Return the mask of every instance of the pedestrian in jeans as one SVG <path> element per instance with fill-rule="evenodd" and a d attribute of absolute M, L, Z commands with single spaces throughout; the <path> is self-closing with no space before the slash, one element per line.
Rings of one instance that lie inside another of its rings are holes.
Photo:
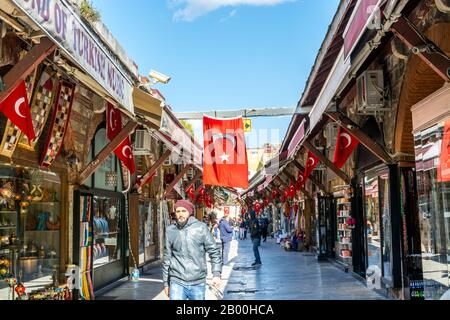
<path fill-rule="evenodd" d="M 241 218 L 240 225 L 240 235 L 239 239 L 242 240 L 244 240 L 245 230 L 246 232 L 246 227 L 245 220 Z"/>
<path fill-rule="evenodd" d="M 253 266 L 257 266 L 262 265 L 258 247 L 261 245 L 261 233 L 258 219 L 256 217 L 255 211 L 251 209 L 250 214 L 250 225 L 249 223 L 250 230 L 250 234 L 253 245 L 253 249 L 255 258 L 255 262 L 251 265 Z"/>
<path fill-rule="evenodd" d="M 186 200 L 178 200 L 175 205 L 176 224 L 172 224 L 167 228 L 165 242 L 163 267 L 162 269 L 164 289 L 165 294 L 172 300 L 205 300 L 207 270 L 206 255 L 207 252 L 211 260 L 213 277 L 212 285 L 217 288 L 220 284 L 221 266 L 222 261 L 220 253 L 220 250 L 206 224 L 199 221 L 193 216 L 194 211 L 194 207 L 192 203 Z"/>
<path fill-rule="evenodd" d="M 261 218 L 260 221 L 261 234 L 263 239 L 263 242 L 266 242 L 268 232 L 268 228 L 269 222 L 268 218 L 264 216 L 264 217 Z"/>
<path fill-rule="evenodd" d="M 230 249 L 233 233 L 233 227 L 230 225 L 229 220 L 229 215 L 226 215 L 220 220 L 219 225 L 220 235 L 222 243 L 222 253 L 223 265 L 227 265 L 229 262 L 229 257 Z"/>

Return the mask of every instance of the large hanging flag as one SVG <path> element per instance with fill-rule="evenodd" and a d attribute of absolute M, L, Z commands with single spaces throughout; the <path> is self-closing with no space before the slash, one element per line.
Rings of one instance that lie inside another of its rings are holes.
<path fill-rule="evenodd" d="M 210 185 L 239 188 L 248 189 L 248 164 L 243 124 L 242 117 L 227 119 L 221 119 L 204 116 L 203 119 L 204 143 L 203 178 L 205 185 Z"/>
<path fill-rule="evenodd" d="M 310 151 L 308 151 L 308 157 L 306 163 L 303 179 L 304 177 L 303 182 L 304 184 L 312 172 L 319 162 L 319 159 Z"/>
<path fill-rule="evenodd" d="M 121 114 L 120 110 L 116 109 L 110 104 L 108 102 L 107 111 L 107 138 L 110 140 L 114 139 L 121 130 L 122 128 Z M 132 175 L 135 171 L 135 164 L 133 156 L 132 148 L 130 139 L 127 136 L 119 145 L 114 151 L 115 154 L 129 170 Z"/>
<path fill-rule="evenodd" d="M 35 134 L 32 121 L 31 113 L 26 90 L 25 82 L 21 81 L 19 85 L 0 103 L 0 111 L 16 126 L 26 135 L 29 141 L 33 141 L 35 138 Z"/>
<path fill-rule="evenodd" d="M 352 136 L 349 132 L 343 128 L 339 127 L 337 138 L 336 146 L 333 163 L 340 169 L 345 163 L 359 143 L 359 141 Z"/>

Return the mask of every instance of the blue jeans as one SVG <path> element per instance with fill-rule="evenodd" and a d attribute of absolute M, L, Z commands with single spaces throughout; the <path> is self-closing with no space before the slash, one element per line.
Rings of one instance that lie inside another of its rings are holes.
<path fill-rule="evenodd" d="M 227 265 L 229 263 L 229 259 L 230 251 L 231 241 L 227 241 L 229 242 L 222 242 L 222 257 L 223 265 Z"/>
<path fill-rule="evenodd" d="M 175 282 L 171 282 L 169 289 L 169 296 L 170 300 L 205 300 L 205 296 L 206 284 L 204 283 L 199 284 L 195 285 L 190 285 L 186 286 Z"/>
<path fill-rule="evenodd" d="M 255 258 L 255 262 L 260 263 L 261 263 L 261 261 L 258 247 L 259 247 L 261 243 L 261 239 L 260 238 L 254 239 L 252 239 L 253 246 L 253 250 Z"/>

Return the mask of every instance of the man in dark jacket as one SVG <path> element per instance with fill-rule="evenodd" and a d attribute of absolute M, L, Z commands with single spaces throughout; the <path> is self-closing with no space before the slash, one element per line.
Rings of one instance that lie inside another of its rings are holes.
<path fill-rule="evenodd" d="M 251 265 L 253 266 L 257 266 L 262 265 L 258 247 L 261 245 L 261 232 L 258 219 L 256 218 L 256 214 L 254 210 L 251 210 L 250 213 L 250 223 L 249 221 L 250 234 L 253 245 L 253 249 L 255 258 L 255 262 Z"/>
<path fill-rule="evenodd" d="M 205 300 L 207 270 L 206 253 L 208 253 L 212 264 L 213 282 L 213 286 L 218 287 L 220 284 L 221 267 L 222 258 L 221 260 L 220 250 L 206 224 L 199 221 L 192 216 L 194 212 L 194 208 L 193 204 L 186 200 L 179 200 L 175 205 L 175 212 L 177 220 L 176 224 L 171 225 L 167 228 L 164 252 L 163 273 L 164 290 L 167 296 L 172 300 Z"/>
<path fill-rule="evenodd" d="M 261 233 L 263 240 L 263 242 L 266 242 L 268 231 L 269 222 L 268 218 L 264 216 L 265 217 L 261 217 L 259 221 L 260 223 Z"/>
<path fill-rule="evenodd" d="M 220 235 L 222 243 L 222 253 L 223 265 L 227 265 L 229 262 L 229 257 L 231 242 L 232 241 L 233 229 L 229 222 L 229 215 L 224 215 L 224 217 L 220 220 L 219 225 Z"/>

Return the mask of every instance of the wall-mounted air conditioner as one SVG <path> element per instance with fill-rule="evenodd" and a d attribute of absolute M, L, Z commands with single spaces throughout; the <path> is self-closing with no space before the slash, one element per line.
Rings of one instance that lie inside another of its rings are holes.
<path fill-rule="evenodd" d="M 378 113 L 382 111 L 388 111 L 382 107 L 386 106 L 385 105 L 385 100 L 384 95 L 385 93 L 383 75 L 383 70 L 370 70 L 363 73 L 357 80 L 357 102 L 356 109 L 357 113 L 362 114 L 373 114 Z"/>
<path fill-rule="evenodd" d="M 134 152 L 135 155 L 151 155 L 152 140 L 151 136 L 147 130 L 141 130 L 139 129 L 135 131 Z"/>

